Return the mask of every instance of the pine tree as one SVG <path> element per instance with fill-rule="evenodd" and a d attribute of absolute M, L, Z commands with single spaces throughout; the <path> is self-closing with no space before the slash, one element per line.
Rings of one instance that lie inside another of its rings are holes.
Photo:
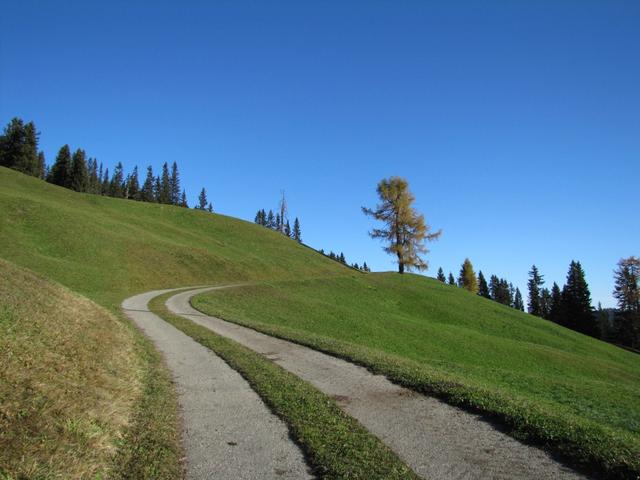
<path fill-rule="evenodd" d="M 302 243 L 301 234 L 301 230 L 300 223 L 298 217 L 296 217 L 294 221 L 293 232 L 292 231 L 293 237 L 293 239 L 300 243 Z"/>
<path fill-rule="evenodd" d="M 551 293 L 551 302 L 549 312 L 549 320 L 559 324 L 563 324 L 562 311 L 563 313 L 562 304 L 562 300 L 561 289 L 555 281 L 552 286 Z"/>
<path fill-rule="evenodd" d="M 458 285 L 463 288 L 473 293 L 478 293 L 478 285 L 476 277 L 473 268 L 472 264 L 468 258 L 466 258 L 461 267 L 458 281 Z"/>
<path fill-rule="evenodd" d="M 208 205 L 207 210 L 209 213 L 213 213 L 213 207 L 211 202 L 209 202 Z"/>
<path fill-rule="evenodd" d="M 125 184 L 123 166 L 119 161 L 114 170 L 113 176 L 112 176 L 109 189 L 109 193 L 111 197 L 119 198 L 123 198 L 124 196 L 126 186 Z"/>
<path fill-rule="evenodd" d="M 528 313 L 541 317 L 543 312 L 542 309 L 540 295 L 540 288 L 544 283 L 543 276 L 539 274 L 538 268 L 534 265 L 529 273 L 528 287 L 529 291 Z"/>
<path fill-rule="evenodd" d="M 598 333 L 598 328 L 591 303 L 591 298 L 589 289 L 580 262 L 572 261 L 567 276 L 567 281 L 562 291 L 562 302 L 564 323 L 567 327 L 585 334 L 597 337 Z"/>
<path fill-rule="evenodd" d="M 147 202 L 156 202 L 155 196 L 154 189 L 155 178 L 154 178 L 152 166 L 148 166 L 146 176 L 140 192 L 140 197 L 142 201 Z"/>
<path fill-rule="evenodd" d="M 615 286 L 613 294 L 617 301 L 618 307 L 614 321 L 615 329 L 614 334 L 616 341 L 622 344 L 633 348 L 640 349 L 640 259 L 634 256 L 621 259 L 618 263 L 614 275 Z"/>
<path fill-rule="evenodd" d="M 170 185 L 170 203 L 174 205 L 180 205 L 180 182 L 177 164 L 176 162 L 173 162 L 171 170 Z"/>
<path fill-rule="evenodd" d="M 135 200 L 141 200 L 141 193 L 139 184 L 138 173 L 138 168 L 136 165 L 128 179 L 127 184 L 127 198 Z"/>
<path fill-rule="evenodd" d="M 203 187 L 198 197 L 198 205 L 194 208 L 201 210 L 206 210 L 208 203 L 205 187 L 204 189 Z"/>
<path fill-rule="evenodd" d="M 370 271 L 368 266 L 366 262 L 366 260 L 363 264 L 362 270 L 365 272 L 369 272 Z"/>
<path fill-rule="evenodd" d="M 275 220 L 274 215 L 272 210 L 269 210 L 268 214 L 266 218 L 266 223 L 265 225 L 266 227 L 271 229 L 275 228 Z"/>
<path fill-rule="evenodd" d="M 450 272 L 448 277 L 448 281 L 449 285 L 456 285 L 455 279 L 451 272 Z"/>
<path fill-rule="evenodd" d="M 490 299 L 491 297 L 488 285 L 486 280 L 481 270 L 480 270 L 478 274 L 478 278 L 477 282 L 478 286 L 478 295 L 482 296 L 482 297 Z"/>
<path fill-rule="evenodd" d="M 442 267 L 439 267 L 437 274 L 437 280 L 438 280 L 443 283 L 446 283 L 446 278 L 444 273 Z"/>
<path fill-rule="evenodd" d="M 68 145 L 65 145 L 60 148 L 55 161 L 51 169 L 48 181 L 51 183 L 67 188 L 71 188 L 72 175 L 71 171 L 72 167 L 72 161 L 70 149 Z"/>
<path fill-rule="evenodd" d="M 88 188 L 88 173 L 86 161 L 86 155 L 83 149 L 77 149 L 74 153 L 72 158 L 71 179 L 71 189 L 72 189 L 78 192 L 86 192 Z"/>
<path fill-rule="evenodd" d="M 254 223 L 260 225 L 261 223 L 260 210 L 258 210 L 254 218 Z"/>
<path fill-rule="evenodd" d="M 346 259 L 343 253 L 341 252 L 338 258 L 339 262 L 346 265 Z"/>
<path fill-rule="evenodd" d="M 280 214 L 278 213 L 276 214 L 275 225 L 275 230 L 280 231 L 282 231 L 281 224 L 282 224 L 282 220 Z"/>
<path fill-rule="evenodd" d="M 522 295 L 519 289 L 519 288 L 516 287 L 514 298 L 514 302 L 513 307 L 514 308 L 521 311 L 524 311 L 524 304 Z"/>
<path fill-rule="evenodd" d="M 180 203 L 180 206 L 184 208 L 188 208 L 188 204 L 185 190 L 183 189 L 182 191 Z"/>
<path fill-rule="evenodd" d="M 287 220 L 284 229 L 284 235 L 288 237 L 291 237 L 292 233 L 291 228 L 289 221 L 290 220 Z"/>
<path fill-rule="evenodd" d="M 382 239 L 388 243 L 384 250 L 388 253 L 396 256 L 398 265 L 398 271 L 401 275 L 407 269 L 427 270 L 428 266 L 427 262 L 420 255 L 427 254 L 428 250 L 425 245 L 425 241 L 433 241 L 441 236 L 441 231 L 430 233 L 430 226 L 425 223 L 424 216 L 416 211 L 413 207 L 415 198 L 409 190 L 407 181 L 399 177 L 392 177 L 378 182 L 377 192 L 381 202 L 375 209 L 362 207 L 363 213 L 383 222 L 385 228 L 374 228 L 370 233 L 370 237 Z"/>

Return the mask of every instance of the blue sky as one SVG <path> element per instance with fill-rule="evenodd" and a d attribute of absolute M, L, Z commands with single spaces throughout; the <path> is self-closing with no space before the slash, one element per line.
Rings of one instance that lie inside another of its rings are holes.
<path fill-rule="evenodd" d="M 110 167 L 121 160 L 127 169 L 177 161 L 192 204 L 200 188 L 205 186 L 217 212 L 252 220 L 257 208 L 276 207 L 280 190 L 285 188 L 292 216 L 300 216 L 304 241 L 315 247 L 343 251 L 349 261 L 366 262 L 376 271 L 396 268 L 366 231 L 373 225 L 360 211 L 361 205 L 374 206 L 376 181 L 391 175 L 406 176 L 428 223 L 445 231 L 428 256 L 433 276 L 439 266 L 456 274 L 465 256 L 486 274 L 505 276 L 525 291 L 528 268 L 535 262 L 548 282 L 563 282 L 571 259 L 582 261 L 595 303 L 612 306 L 612 272 L 619 257 L 639 254 L 638 185 L 640 173 L 640 3 L 636 1 L 427 2 L 415 1 L 170 2 L 25 2 L 3 2 L 0 24 L 0 121 L 5 125 L 13 115 L 34 121 L 41 132 L 41 145 L 50 163 L 63 143 L 82 148 Z"/>

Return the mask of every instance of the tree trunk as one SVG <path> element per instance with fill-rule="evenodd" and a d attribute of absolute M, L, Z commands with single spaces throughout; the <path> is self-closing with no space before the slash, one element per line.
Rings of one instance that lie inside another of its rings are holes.
<path fill-rule="evenodd" d="M 403 274 L 405 269 L 405 266 L 400 254 L 398 254 L 398 270 L 400 274 Z"/>

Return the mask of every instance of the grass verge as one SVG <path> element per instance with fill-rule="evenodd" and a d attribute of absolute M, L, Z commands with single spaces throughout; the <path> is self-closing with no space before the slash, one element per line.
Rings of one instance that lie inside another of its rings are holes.
<path fill-rule="evenodd" d="M 638 414 L 637 359 L 631 354 L 533 317 L 500 306 L 430 280 L 396 276 L 368 275 L 352 279 L 341 278 L 255 285 L 204 294 L 193 298 L 193 305 L 207 313 L 354 362 L 403 386 L 440 398 L 453 405 L 491 417 L 507 427 L 511 435 L 557 454 L 581 470 L 596 471 L 609 478 L 638 478 L 640 474 L 640 442 L 634 422 Z M 398 349 L 392 353 L 384 350 L 395 344 Z M 483 359 L 474 358 L 476 348 Z"/>
<path fill-rule="evenodd" d="M 315 474 L 324 479 L 414 479 L 418 478 L 392 451 L 351 417 L 342 411 L 334 401 L 315 388 L 261 355 L 188 320 L 169 312 L 165 305 L 165 300 L 177 292 L 172 292 L 152 299 L 148 308 L 199 343 L 210 349 L 244 377 L 269 408 L 287 424 L 291 436 L 300 446 L 314 470 Z"/>

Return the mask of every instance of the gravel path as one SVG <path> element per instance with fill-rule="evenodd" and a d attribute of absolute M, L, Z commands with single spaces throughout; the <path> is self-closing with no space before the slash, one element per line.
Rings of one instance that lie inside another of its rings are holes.
<path fill-rule="evenodd" d="M 392 383 L 383 376 L 373 374 L 363 368 L 342 360 L 290 342 L 268 336 L 250 329 L 203 314 L 190 305 L 190 297 L 216 288 L 209 287 L 192 290 L 175 295 L 167 301 L 167 307 L 172 311 L 240 343 L 272 360 L 337 400 L 341 407 L 395 451 L 420 477 L 434 479 L 581 479 L 588 478 L 562 465 L 542 450 L 523 444 L 498 430 L 479 416 L 465 412 L 436 399 L 415 393 Z"/>
<path fill-rule="evenodd" d="M 301 451 L 289 438 L 286 426 L 281 420 L 271 413 L 245 380 L 216 355 L 148 310 L 149 299 L 172 290 L 159 290 L 131 297 L 123 302 L 122 309 L 137 324 L 163 355 L 167 365 L 172 373 L 177 388 L 183 423 L 183 442 L 186 455 L 186 477 L 193 480 L 216 479 L 302 479 L 313 478 L 309 473 Z"/>

